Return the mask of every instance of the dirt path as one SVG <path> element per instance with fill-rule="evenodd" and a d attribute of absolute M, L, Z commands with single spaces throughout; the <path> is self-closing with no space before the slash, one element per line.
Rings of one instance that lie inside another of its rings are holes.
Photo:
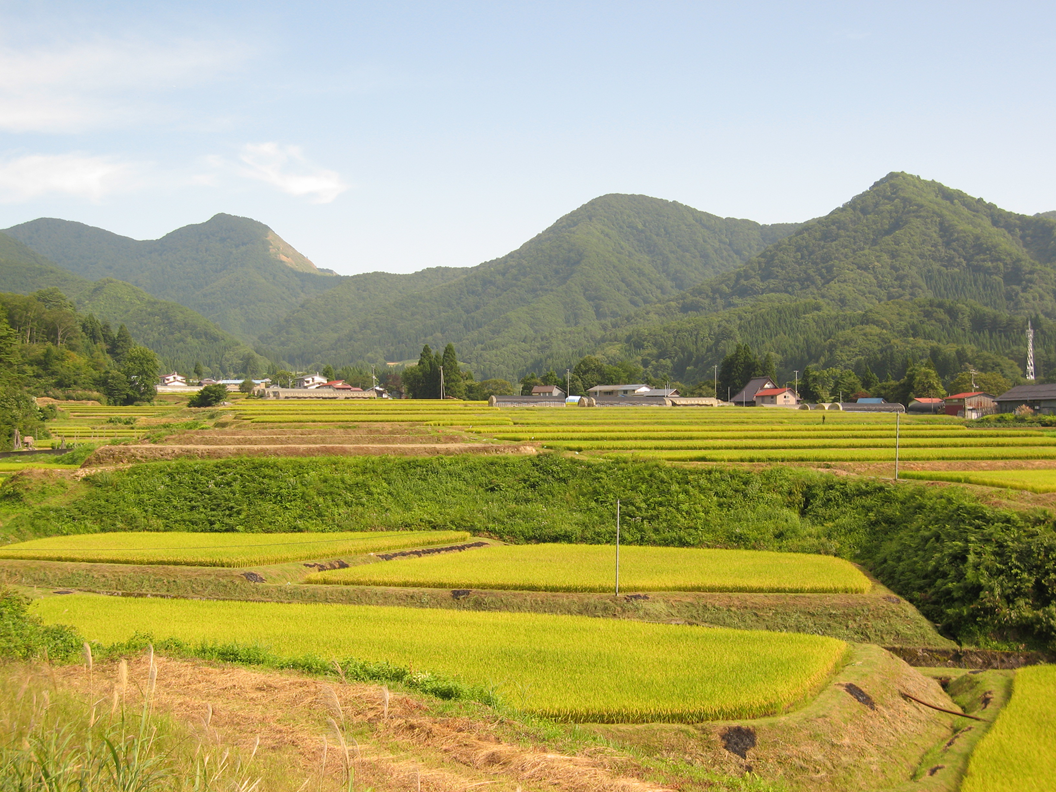
<path fill-rule="evenodd" d="M 617 752 L 592 746 L 571 755 L 549 751 L 538 739 L 481 706 L 465 705 L 450 713 L 435 711 L 421 701 L 396 693 L 386 697 L 384 689 L 376 685 L 332 683 L 289 673 L 258 671 L 157 657 L 156 707 L 188 724 L 203 743 L 235 745 L 247 756 L 259 737 L 260 773 L 278 765 L 295 790 L 307 781 L 306 790 L 344 788 L 340 740 L 346 740 L 356 788 L 390 792 L 421 789 L 430 792 L 460 792 L 466 789 L 587 792 L 664 792 L 665 788 L 641 779 L 642 769 Z M 130 661 L 128 705 L 139 706 L 148 671 L 146 656 Z M 117 675 L 116 664 L 95 665 L 92 688 L 96 697 L 109 701 Z M 64 682 L 85 690 L 89 683 L 84 666 L 56 668 L 54 673 Z M 327 743 L 327 764 L 323 768 L 324 736 Z"/>

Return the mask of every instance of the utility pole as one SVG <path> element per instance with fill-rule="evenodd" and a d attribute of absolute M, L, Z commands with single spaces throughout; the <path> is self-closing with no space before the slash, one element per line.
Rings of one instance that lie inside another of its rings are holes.
<path fill-rule="evenodd" d="M 714 396 L 716 400 L 718 400 L 717 381 L 717 364 L 713 365 L 714 373 Z"/>
<path fill-rule="evenodd" d="M 620 502 L 618 498 L 617 503 L 616 539 L 616 563 L 615 586 L 615 595 L 619 597 L 619 561 L 620 539 Z"/>
<path fill-rule="evenodd" d="M 566 368 L 566 398 L 570 396 L 570 370 Z"/>
<path fill-rule="evenodd" d="M 799 400 L 798 387 L 798 370 L 794 370 L 795 380 L 795 395 L 797 404 Z"/>
<path fill-rule="evenodd" d="M 900 417 L 901 411 L 896 412 L 896 436 L 895 459 L 895 477 L 896 482 L 899 478 L 899 452 L 900 430 Z"/>
<path fill-rule="evenodd" d="M 445 398 L 444 393 L 444 387 L 445 387 L 443 366 L 442 365 L 439 367 L 440 373 L 440 399 L 442 400 Z"/>

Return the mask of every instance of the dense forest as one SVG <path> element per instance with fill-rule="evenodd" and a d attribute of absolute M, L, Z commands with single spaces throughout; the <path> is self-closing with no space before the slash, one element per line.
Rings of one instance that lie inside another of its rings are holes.
<path fill-rule="evenodd" d="M 136 343 L 124 323 L 116 328 L 90 314 L 79 314 L 66 296 L 56 288 L 50 287 L 29 295 L 0 293 L 0 450 L 11 450 L 15 429 L 22 435 L 45 437 L 44 420 L 54 414 L 54 406 L 38 407 L 34 397 L 43 396 L 58 400 L 85 399 L 120 405 L 154 401 L 159 374 L 159 360 L 153 351 Z"/>
<path fill-rule="evenodd" d="M 91 313 L 101 321 L 116 325 L 125 324 L 135 338 L 158 354 L 164 368 L 190 373 L 197 363 L 207 374 L 235 376 L 243 371 L 243 362 L 252 349 L 193 310 L 178 303 L 159 299 L 128 283 L 110 278 L 93 281 L 62 269 L 10 236 L 0 232 L 0 291 L 27 294 L 46 288 L 57 288 L 83 313 Z"/>

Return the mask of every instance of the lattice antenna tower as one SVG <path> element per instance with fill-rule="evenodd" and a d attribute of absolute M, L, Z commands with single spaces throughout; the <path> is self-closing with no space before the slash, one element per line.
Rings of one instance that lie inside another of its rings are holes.
<path fill-rule="evenodd" d="M 1028 318 L 1027 338 L 1028 344 L 1027 351 L 1026 374 L 1026 380 L 1035 381 L 1034 350 L 1033 344 L 1034 332 L 1030 321 Z"/>

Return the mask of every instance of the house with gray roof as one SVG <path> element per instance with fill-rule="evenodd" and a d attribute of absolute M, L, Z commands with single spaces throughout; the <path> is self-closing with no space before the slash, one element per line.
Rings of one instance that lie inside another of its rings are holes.
<path fill-rule="evenodd" d="M 1025 406 L 1030 408 L 1034 413 L 1047 415 L 1056 414 L 1056 384 L 1028 384 L 1014 387 L 995 399 L 1000 413 L 1013 413 L 1019 408 Z"/>

